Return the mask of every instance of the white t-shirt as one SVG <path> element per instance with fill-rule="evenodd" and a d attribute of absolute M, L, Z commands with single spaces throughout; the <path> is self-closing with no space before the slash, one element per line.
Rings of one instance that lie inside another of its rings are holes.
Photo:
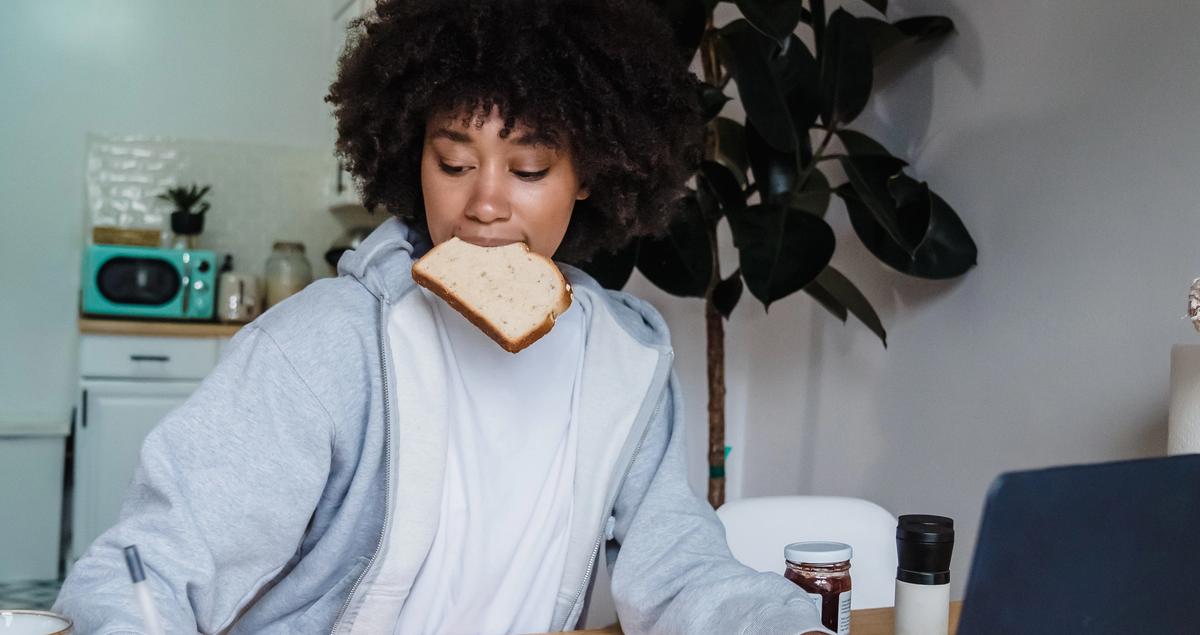
<path fill-rule="evenodd" d="M 582 310 L 574 304 L 544 337 L 516 355 L 507 353 L 441 299 L 420 288 L 435 305 L 439 336 L 447 353 L 449 413 L 448 452 L 438 528 L 431 548 L 400 613 L 395 632 L 402 635 L 527 633 L 549 630 L 557 593 L 564 572 L 568 533 L 571 519 L 576 452 L 576 405 L 585 334 Z"/>

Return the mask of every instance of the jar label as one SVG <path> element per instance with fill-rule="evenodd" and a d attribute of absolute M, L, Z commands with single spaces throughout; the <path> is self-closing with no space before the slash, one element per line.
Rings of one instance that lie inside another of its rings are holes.
<path fill-rule="evenodd" d="M 846 591 L 839 594 L 837 605 L 837 617 L 836 622 L 837 626 L 836 635 L 849 635 L 850 631 L 851 595 L 852 591 Z M 826 617 L 822 612 L 823 608 L 823 595 L 816 593 L 807 593 L 821 617 L 823 623 Z"/>

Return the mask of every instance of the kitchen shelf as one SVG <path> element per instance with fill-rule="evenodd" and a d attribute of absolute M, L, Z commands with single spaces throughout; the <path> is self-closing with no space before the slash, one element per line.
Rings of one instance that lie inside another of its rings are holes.
<path fill-rule="evenodd" d="M 150 320 L 123 320 L 80 317 L 78 321 L 79 332 L 86 334 L 147 336 L 172 337 L 232 337 L 244 325 L 206 322 L 197 322 Z"/>

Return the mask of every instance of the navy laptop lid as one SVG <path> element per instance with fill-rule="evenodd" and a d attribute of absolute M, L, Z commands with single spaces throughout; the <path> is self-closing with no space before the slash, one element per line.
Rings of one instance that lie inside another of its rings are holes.
<path fill-rule="evenodd" d="M 1053 468 L 1004 474 L 997 478 L 988 494 L 959 625 L 958 635 L 1023 634 L 1200 633 L 1200 454 Z"/>

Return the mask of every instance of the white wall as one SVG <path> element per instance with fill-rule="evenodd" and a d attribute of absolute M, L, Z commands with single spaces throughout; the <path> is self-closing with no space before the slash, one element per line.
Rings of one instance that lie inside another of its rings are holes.
<path fill-rule="evenodd" d="M 890 79 L 861 124 L 913 162 L 912 174 L 927 180 L 958 210 L 980 247 L 980 266 L 959 282 L 931 283 L 895 275 L 865 253 L 837 207 L 831 215 L 841 243 L 834 262 L 864 288 L 890 329 L 889 350 L 859 325 L 842 326 L 801 295 L 777 303 L 769 316 L 748 299 L 739 306 L 728 331 L 731 494 L 823 493 L 869 497 L 896 512 L 935 512 L 955 516 L 960 528 L 954 576 L 961 591 L 985 488 L 997 473 L 1007 469 L 1160 453 L 1164 446 L 1169 345 L 1195 337 L 1181 320 L 1189 280 L 1200 273 L 1200 217 L 1191 208 L 1199 198 L 1200 128 L 1191 121 L 1200 83 L 1190 64 L 1200 52 L 1193 30 L 1200 8 L 1181 2 L 1143 5 L 1074 1 L 988 3 L 917 0 L 893 3 L 893 16 L 937 12 L 954 17 L 960 32 L 925 63 Z M 0 418 L 66 419 L 71 396 L 85 131 L 145 133 L 306 146 L 328 144 L 330 124 L 322 98 L 330 77 L 312 69 L 331 69 L 328 2 L 214 0 L 194 3 L 17 0 L 0 4 L 0 304 Z M 637 279 L 629 288 L 658 305 L 671 322 L 691 420 L 692 481 L 703 492 L 705 440 L 703 314 L 699 301 L 668 298 Z M 727 267 L 734 256 L 726 240 Z"/>
<path fill-rule="evenodd" d="M 849 228 L 840 204 L 830 211 L 840 243 L 834 263 L 863 288 L 885 320 L 890 346 L 887 350 L 860 324 L 843 326 L 801 294 L 773 306 L 770 315 L 744 299 L 735 313 L 728 339 L 729 416 L 736 461 L 730 468 L 734 495 L 809 493 L 861 496 L 877 501 L 895 513 L 938 512 L 956 518 L 959 530 L 954 569 L 955 594 L 962 592 L 986 487 L 1001 470 L 1164 453 L 1170 344 L 1198 338 L 1182 317 L 1190 280 L 1200 274 L 1200 126 L 1194 122 L 1200 84 L 1193 62 L 1200 57 L 1200 6 L 1183 2 L 1132 3 L 914 0 L 893 3 L 893 17 L 934 13 L 952 16 L 960 31 L 928 60 L 901 74 L 894 69 L 858 127 L 874 132 L 956 208 L 979 245 L 979 266 L 964 278 L 947 284 L 908 279 L 885 268 L 866 252 Z M 700 302 L 666 298 L 640 283 L 636 288 L 663 309 L 671 323 L 692 420 L 693 483 L 702 491 L 705 427 L 703 322 Z"/>
<path fill-rule="evenodd" d="M 75 327 L 82 224 L 85 133 L 92 131 L 117 134 L 145 134 L 309 147 L 331 147 L 332 125 L 323 97 L 333 72 L 329 2 L 281 0 L 179 2 L 80 0 L 10 0 L 0 3 L 0 225 L 0 377 L 0 421 L 66 421 L 74 388 Z"/>

